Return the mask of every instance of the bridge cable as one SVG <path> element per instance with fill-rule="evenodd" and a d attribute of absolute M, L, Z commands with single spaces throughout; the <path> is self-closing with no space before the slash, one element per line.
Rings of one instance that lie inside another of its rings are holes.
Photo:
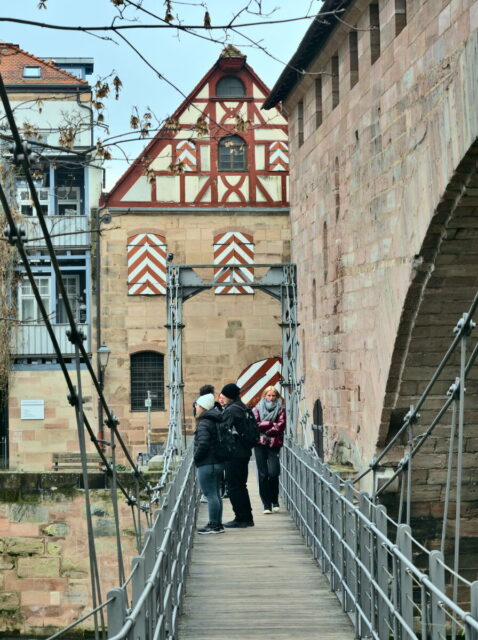
<path fill-rule="evenodd" d="M 56 354 L 69 391 L 68 399 L 75 408 L 79 435 L 83 474 L 86 478 L 85 487 L 85 495 L 89 501 L 86 461 L 86 446 L 81 445 L 82 439 L 84 444 L 84 428 L 86 428 L 104 464 L 104 471 L 116 478 L 116 469 L 111 468 L 88 421 L 83 409 L 80 375 L 80 358 L 82 357 L 97 390 L 108 418 L 106 422 L 112 429 L 112 433 L 116 434 L 127 459 L 132 464 L 137 482 L 141 479 L 145 485 L 150 486 L 135 465 L 117 430 L 118 422 L 109 409 L 93 370 L 88 355 L 84 349 L 82 332 L 77 327 L 65 288 L 61 272 L 43 215 L 34 183 L 31 175 L 27 145 L 20 137 L 2 78 L 0 73 L 0 95 L 16 147 L 14 154 L 16 163 L 22 165 L 31 194 L 32 199 L 57 279 L 58 285 L 70 326 L 68 337 L 75 346 L 77 371 L 78 393 L 71 380 L 61 351 L 35 281 L 23 243 L 24 232 L 16 225 L 5 193 L 0 183 L 0 199 L 9 225 L 8 238 L 11 245 L 16 246 L 19 253 L 42 317 Z M 89 539 L 93 540 L 90 556 L 93 602 L 96 610 L 96 595 L 100 596 L 98 570 L 94 548 L 91 521 L 88 525 Z M 113 482 L 118 485 L 127 499 L 130 495 L 117 480 Z M 117 539 L 119 539 L 117 508 L 115 522 L 117 530 Z M 91 517 L 91 509 L 87 507 L 87 519 Z M 95 638 L 98 634 L 97 626 L 95 621 Z M 121 553 L 119 553 L 119 564 L 122 564 Z"/>

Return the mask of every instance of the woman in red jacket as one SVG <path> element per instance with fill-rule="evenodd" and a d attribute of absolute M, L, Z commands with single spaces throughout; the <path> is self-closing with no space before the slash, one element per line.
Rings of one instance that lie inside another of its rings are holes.
<path fill-rule="evenodd" d="M 281 404 L 279 394 L 273 385 L 265 389 L 263 397 L 253 410 L 261 434 L 259 444 L 255 446 L 255 457 L 257 466 L 259 485 L 259 492 L 264 508 L 263 514 L 269 514 L 280 511 L 278 501 L 280 466 L 279 457 L 280 449 L 283 445 L 283 435 L 286 423 L 285 411 Z"/>

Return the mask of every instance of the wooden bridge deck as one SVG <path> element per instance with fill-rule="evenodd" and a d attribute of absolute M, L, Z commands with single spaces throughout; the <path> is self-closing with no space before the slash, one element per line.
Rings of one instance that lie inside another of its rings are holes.
<path fill-rule="evenodd" d="M 244 638 L 251 640 L 283 640 L 293 638 L 300 640 L 352 640 L 355 636 L 352 625 L 329 586 L 288 513 L 284 511 L 271 515 L 263 515 L 256 482 L 254 460 L 250 461 L 248 486 L 253 504 L 255 527 L 244 529 L 231 529 L 220 535 L 200 535 L 196 532 L 182 615 L 179 621 L 178 640 L 238 640 Z M 203 504 L 200 510 L 198 522 L 199 526 L 207 522 L 207 505 Z M 233 518 L 229 501 L 224 500 L 224 522 Z"/>

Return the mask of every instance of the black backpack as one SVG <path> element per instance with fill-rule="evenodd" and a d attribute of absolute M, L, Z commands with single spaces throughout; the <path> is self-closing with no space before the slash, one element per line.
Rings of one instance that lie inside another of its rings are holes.
<path fill-rule="evenodd" d="M 237 432 L 234 427 L 229 427 L 226 423 L 222 422 L 216 422 L 216 431 L 217 437 L 214 449 L 216 457 L 221 461 L 227 461 L 233 458 L 235 452 L 237 447 Z"/>
<path fill-rule="evenodd" d="M 243 431 L 240 435 L 243 441 L 247 446 L 252 448 L 259 442 L 260 436 L 260 431 L 256 420 L 252 411 L 248 406 L 244 406 L 238 405 L 245 414 L 244 427 Z"/>

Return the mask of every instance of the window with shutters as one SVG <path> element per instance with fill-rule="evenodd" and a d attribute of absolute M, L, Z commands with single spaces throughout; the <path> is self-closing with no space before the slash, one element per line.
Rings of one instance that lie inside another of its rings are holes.
<path fill-rule="evenodd" d="M 144 351 L 130 355 L 131 409 L 131 411 L 147 411 L 147 407 L 145 404 L 149 390 L 151 399 L 151 411 L 164 410 L 164 355 L 151 351 Z"/>
<path fill-rule="evenodd" d="M 166 252 L 167 248 L 164 237 L 158 234 L 150 232 L 134 234 L 128 238 L 127 253 L 128 295 L 166 295 Z"/>

